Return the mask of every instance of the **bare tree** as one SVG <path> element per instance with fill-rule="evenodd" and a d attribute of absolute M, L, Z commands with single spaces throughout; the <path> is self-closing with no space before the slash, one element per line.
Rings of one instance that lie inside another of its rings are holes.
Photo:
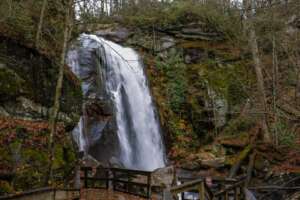
<path fill-rule="evenodd" d="M 53 172 L 54 150 L 54 136 L 56 132 L 57 118 L 60 107 L 60 99 L 62 91 L 63 82 L 65 59 L 67 48 L 67 46 L 71 30 L 72 24 L 71 26 L 72 19 L 71 21 L 73 5 L 73 0 L 68 0 L 67 11 L 66 9 L 65 20 L 64 37 L 60 61 L 59 66 L 59 71 L 56 88 L 55 92 L 54 103 L 53 109 L 51 114 L 49 123 L 50 125 L 49 146 L 48 146 L 50 154 L 49 155 L 49 179 L 50 183 L 53 183 Z"/>
<path fill-rule="evenodd" d="M 39 22 L 37 31 L 36 36 L 35 42 L 35 46 L 38 50 L 39 46 L 40 36 L 41 35 L 43 23 L 45 14 L 46 6 L 47 4 L 47 0 L 43 0 L 43 2 L 41 10 Z"/>
<path fill-rule="evenodd" d="M 257 38 L 253 20 L 254 20 L 255 16 L 255 0 L 245 0 L 243 1 L 244 5 L 244 10 L 246 11 L 247 21 L 248 21 L 247 26 L 249 33 L 248 40 L 252 54 L 254 65 L 254 69 L 256 74 L 258 94 L 258 99 L 261 107 L 264 112 L 264 114 L 262 114 L 261 119 L 262 127 L 264 135 L 264 139 L 266 142 L 270 142 L 271 138 L 270 139 L 270 134 L 268 129 L 267 120 L 267 104 L 265 88 L 262 69 L 262 64 L 259 55 L 259 51 L 257 42 Z"/>

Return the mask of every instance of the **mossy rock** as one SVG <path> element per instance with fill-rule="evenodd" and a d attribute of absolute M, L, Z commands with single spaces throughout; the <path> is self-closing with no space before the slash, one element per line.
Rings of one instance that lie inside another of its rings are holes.
<path fill-rule="evenodd" d="M 12 70 L 6 67 L 2 64 L 0 64 L 0 100 L 5 99 L 7 99 L 15 97 L 27 91 L 29 89 L 27 89 L 25 81 Z"/>
<path fill-rule="evenodd" d="M 32 48 L 27 47 L 14 40 L 0 35 L 0 64 L 2 63 L 0 70 L 0 101 L 2 101 L 4 106 L 14 106 L 18 97 L 23 97 L 37 104 L 49 109 L 53 106 L 56 84 L 58 76 L 59 67 L 56 63 L 56 61 L 51 60 L 44 55 Z M 76 78 L 73 77 L 72 74 L 66 66 L 62 90 L 62 95 L 60 99 L 61 107 L 60 111 L 67 114 L 73 121 L 69 124 L 65 124 L 69 132 L 78 123 L 82 107 L 82 99 L 83 99 L 81 87 Z M 15 108 L 20 110 L 16 105 Z"/>
<path fill-rule="evenodd" d="M 40 166 L 46 166 L 47 164 L 48 156 L 46 152 L 44 151 L 37 150 L 37 149 L 30 148 L 28 149 L 24 149 L 22 152 L 22 157 L 25 162 L 32 163 L 30 164 L 35 166 L 37 165 Z"/>
<path fill-rule="evenodd" d="M 248 131 L 253 127 L 254 127 L 256 123 L 255 119 L 253 119 L 249 117 L 240 117 L 242 118 L 237 118 L 230 121 L 223 131 L 223 134 L 226 135 L 243 135 L 247 134 L 247 130 Z"/>
<path fill-rule="evenodd" d="M 0 147 L 0 162 L 2 166 L 10 166 L 12 163 L 12 157 L 10 153 L 8 148 L 4 146 L 5 147 Z M 1 142 L 3 140 L 1 139 L 0 139 Z M 0 134 L 1 136 L 1 131 Z"/>

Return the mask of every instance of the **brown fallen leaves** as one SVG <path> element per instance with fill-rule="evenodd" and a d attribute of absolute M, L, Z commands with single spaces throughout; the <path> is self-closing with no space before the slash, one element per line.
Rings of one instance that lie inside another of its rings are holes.
<path fill-rule="evenodd" d="M 6 117 L 0 117 L 0 131 L 2 131 L 6 129 L 10 129 L 23 128 L 27 131 L 30 132 L 39 132 L 44 131 L 49 129 L 49 123 L 46 121 L 37 121 L 18 119 Z M 59 123 L 57 125 L 57 133 L 64 133 L 64 128 L 63 124 Z"/>
<path fill-rule="evenodd" d="M 42 146 L 47 144 L 47 134 L 49 131 L 49 123 L 46 121 L 36 121 L 30 120 L 18 119 L 7 117 L 0 117 L 0 144 L 3 145 L 7 145 L 12 142 L 17 138 L 21 137 L 22 138 L 27 138 L 29 139 L 23 141 L 26 146 Z M 57 127 L 56 137 L 61 139 L 64 135 L 65 129 L 63 124 L 58 122 Z"/>

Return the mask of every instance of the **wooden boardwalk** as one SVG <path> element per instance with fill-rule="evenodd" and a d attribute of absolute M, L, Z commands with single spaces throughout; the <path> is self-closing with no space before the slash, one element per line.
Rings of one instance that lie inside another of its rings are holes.
<path fill-rule="evenodd" d="M 80 200 L 145 200 L 145 198 L 142 198 L 135 196 L 123 193 L 110 190 L 102 189 L 83 189 L 81 192 L 81 196 Z M 158 200 L 155 198 L 151 198 L 151 200 Z"/>
<path fill-rule="evenodd" d="M 148 199 L 157 200 L 154 195 L 153 191 L 154 187 L 152 184 L 152 172 L 126 169 L 112 168 L 100 168 L 82 167 L 81 169 L 82 173 L 81 180 L 83 180 L 83 188 L 80 199 L 85 200 L 139 200 Z M 245 186 L 245 178 L 243 177 L 236 179 L 213 178 L 207 179 L 203 177 L 195 180 L 186 180 L 180 185 L 169 188 L 169 191 L 165 191 L 166 195 L 175 196 L 180 194 L 183 200 L 185 192 L 191 192 L 198 193 L 200 200 L 224 199 L 226 200 L 231 199 L 238 200 L 245 199 L 245 193 L 242 191 Z M 160 187 L 161 192 L 163 188 Z"/>

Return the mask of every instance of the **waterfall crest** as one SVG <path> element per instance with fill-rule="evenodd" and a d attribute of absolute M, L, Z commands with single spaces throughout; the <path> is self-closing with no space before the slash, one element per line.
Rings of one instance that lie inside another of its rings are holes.
<path fill-rule="evenodd" d="M 113 105 L 114 109 L 114 118 L 116 125 L 116 129 L 119 145 L 119 154 L 117 157 L 124 167 L 132 169 L 153 170 L 165 166 L 165 152 L 159 124 L 147 82 L 146 76 L 144 70 L 143 65 L 140 61 L 139 55 L 132 49 L 123 47 L 117 44 L 94 35 L 88 35 L 84 34 L 79 39 L 82 47 L 88 47 L 92 46 L 100 53 L 95 62 L 102 62 L 96 71 L 101 72 L 97 77 L 103 87 L 103 91 L 96 91 L 96 99 L 109 98 Z M 82 88 L 85 96 L 90 96 L 91 81 L 87 79 L 81 69 L 80 50 L 76 49 L 69 51 L 68 60 L 73 72 L 82 80 Z M 78 126 L 73 133 L 78 143 L 81 150 L 87 148 L 87 142 L 83 141 L 89 133 L 84 133 L 84 121 L 82 117 Z M 100 136 L 96 138 L 101 140 L 101 133 L 98 133 Z"/>

